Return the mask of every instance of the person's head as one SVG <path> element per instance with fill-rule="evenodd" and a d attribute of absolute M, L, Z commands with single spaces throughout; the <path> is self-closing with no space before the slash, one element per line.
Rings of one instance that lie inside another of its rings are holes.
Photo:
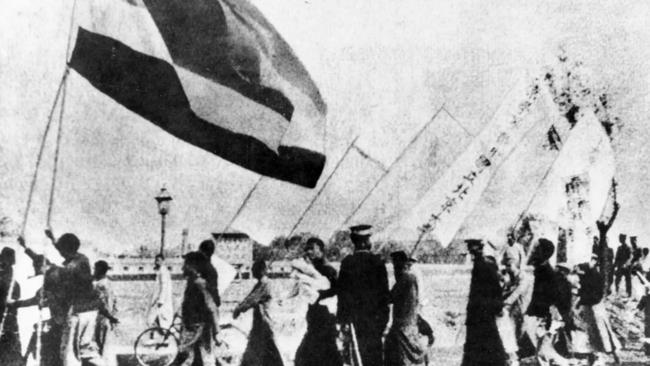
<path fill-rule="evenodd" d="M 100 279 L 106 276 L 107 273 L 110 268 L 110 267 L 107 262 L 103 260 L 99 260 L 94 263 L 94 275 L 93 275 L 95 279 Z"/>
<path fill-rule="evenodd" d="M 547 262 L 552 256 L 555 250 L 554 244 L 549 240 L 545 238 L 541 238 L 537 241 L 537 245 L 534 247 L 529 259 L 529 264 L 534 266 L 538 266 L 543 264 Z"/>
<path fill-rule="evenodd" d="M 213 240 L 209 239 L 202 241 L 199 246 L 199 251 L 205 255 L 206 257 L 211 258 L 215 251 L 215 245 Z"/>
<path fill-rule="evenodd" d="M 631 236 L 630 239 L 630 244 L 634 247 L 636 247 L 637 243 L 637 236 Z"/>
<path fill-rule="evenodd" d="M 56 242 L 55 247 L 64 259 L 68 259 L 75 255 L 78 251 L 80 246 L 80 242 L 76 235 L 70 233 L 66 233 L 61 236 Z"/>
<path fill-rule="evenodd" d="M 350 227 L 350 238 L 353 243 L 356 250 L 367 250 L 371 249 L 371 245 L 370 241 L 371 231 L 372 226 L 363 224 L 365 225 L 358 225 Z"/>
<path fill-rule="evenodd" d="M 266 261 L 259 259 L 253 263 L 251 270 L 253 277 L 259 280 L 260 279 L 266 275 L 267 269 Z"/>
<path fill-rule="evenodd" d="M 324 255 L 324 242 L 320 239 L 316 237 L 312 237 L 307 240 L 305 247 L 305 253 L 311 261 L 323 259 Z"/>
<path fill-rule="evenodd" d="M 154 262 L 154 266 L 156 270 L 160 268 L 164 263 L 164 256 L 161 254 L 157 254 L 155 257 Z"/>
<path fill-rule="evenodd" d="M 468 251 L 474 260 L 478 258 L 482 258 L 483 256 L 483 250 L 484 244 L 482 240 L 478 239 L 467 239 L 466 242 Z"/>
<path fill-rule="evenodd" d="M 642 254 L 644 257 L 648 256 L 649 252 L 650 254 L 650 249 L 646 247 L 645 246 L 642 250 Z"/>
<path fill-rule="evenodd" d="M 411 265 L 412 261 L 407 255 L 404 251 L 398 251 L 391 253 L 391 260 L 393 265 L 395 277 L 398 277 L 406 271 Z"/>
<path fill-rule="evenodd" d="M 0 252 L 0 270 L 4 270 L 12 267 L 15 263 L 15 250 L 9 247 L 4 247 Z"/>
<path fill-rule="evenodd" d="M 198 251 L 190 252 L 185 254 L 184 258 L 183 271 L 183 275 L 191 279 L 201 276 L 204 272 L 205 262 L 206 264 L 207 260 L 204 254 Z"/>
<path fill-rule="evenodd" d="M 626 238 L 627 240 L 627 235 L 622 233 L 620 234 L 619 235 L 619 242 L 623 245 L 627 245 Z"/>

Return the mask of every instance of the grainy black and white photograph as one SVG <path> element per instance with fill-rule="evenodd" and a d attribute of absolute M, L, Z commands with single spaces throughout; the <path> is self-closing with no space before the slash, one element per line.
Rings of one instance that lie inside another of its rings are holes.
<path fill-rule="evenodd" d="M 645 1 L 339 0 L 2 0 L 0 30 L 0 366 L 587 366 L 650 365 L 650 171 L 650 26 L 650 3 Z"/>

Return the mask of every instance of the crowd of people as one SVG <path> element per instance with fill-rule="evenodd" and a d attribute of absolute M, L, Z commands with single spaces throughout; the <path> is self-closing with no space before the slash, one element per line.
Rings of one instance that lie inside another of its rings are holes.
<path fill-rule="evenodd" d="M 107 277 L 107 272 L 110 268 L 106 261 L 101 260 L 96 262 L 92 272 L 88 258 L 79 251 L 81 241 L 73 234 L 65 234 L 56 240 L 49 229 L 46 233 L 64 260 L 61 265 L 56 265 L 27 247 L 22 237 L 18 238 L 18 242 L 31 259 L 35 275 L 43 277 L 42 286 L 32 298 L 20 299 L 20 285 L 15 281 L 13 268 L 16 262 L 16 252 L 8 247 L 3 248 L 0 257 L 0 306 L 2 310 L 0 350 L 0 365 L 24 365 L 30 356 L 40 359 L 41 365 L 55 366 L 72 365 L 104 365 L 105 348 L 108 332 L 119 321 L 116 317 L 116 300 Z M 17 317 L 17 308 L 37 305 L 41 309 L 48 309 L 49 318 L 37 322 L 26 353 L 22 355 Z"/>
<path fill-rule="evenodd" d="M 632 236 L 628 245 L 626 235 L 621 234 L 616 252 L 607 244 L 606 230 L 601 230 L 601 237 L 595 237 L 591 257 L 583 263 L 569 265 L 560 258 L 560 262 L 553 265 L 557 245 L 544 237 L 532 242 L 532 233 L 528 231 L 515 238 L 514 232 L 509 234 L 506 247 L 498 251 L 490 242 L 482 240 L 467 240 L 467 247 L 474 261 L 467 309 L 466 328 L 467 332 L 462 365 L 519 365 L 521 358 L 534 357 L 538 365 L 605 365 L 609 354 L 616 364 L 620 362 L 621 336 L 612 329 L 605 303 L 607 297 L 629 303 L 638 300 L 633 293 L 633 284 L 636 277 L 650 294 L 648 249 L 637 246 L 636 237 Z M 646 312 L 646 344 L 650 333 L 650 298 L 647 294 L 638 302 L 638 309 Z M 626 280 L 625 293 L 619 293 L 619 286 L 622 279 Z M 530 244 L 528 254 L 522 243 Z M 597 227 L 608 229 L 600 221 Z"/>
<path fill-rule="evenodd" d="M 571 365 L 582 360 L 587 364 L 603 364 L 608 353 L 617 361 L 621 344 L 609 321 L 603 300 L 612 292 L 617 297 L 621 280 L 625 279 L 625 296 L 632 297 L 632 283 L 636 277 L 650 292 L 648 249 L 639 247 L 635 237 L 620 236 L 616 253 L 608 246 L 606 236 L 595 237 L 590 261 L 571 266 L 562 261 L 552 266 L 557 245 L 542 237 L 532 243 L 532 233 L 527 231 L 517 237 L 511 232 L 504 247 L 499 249 L 486 240 L 466 240 L 473 263 L 466 317 L 466 336 L 462 365 L 518 365 L 521 358 L 534 357 L 539 365 Z M 325 258 L 325 243 L 315 236 L 307 240 L 303 249 L 307 262 L 327 283 L 310 303 L 306 312 L 307 331 L 294 357 L 295 366 L 383 365 L 388 366 L 428 365 L 428 351 L 435 339 L 431 326 L 420 316 L 420 284 L 412 268 L 415 261 L 403 251 L 392 252 L 391 257 L 395 280 L 390 289 L 387 268 L 381 257 L 371 251 L 370 225 L 350 227 L 350 237 L 355 250 L 342 261 L 338 272 Z M 38 356 L 43 366 L 106 365 L 107 343 L 111 328 L 118 323 L 116 301 L 107 276 L 110 266 L 103 260 L 95 262 L 93 272 L 87 257 L 79 252 L 80 242 L 74 234 L 65 234 L 56 240 L 51 231 L 45 232 L 64 259 L 60 266 L 29 249 L 21 237 L 17 240 L 32 261 L 35 275 L 43 276 L 42 286 L 33 297 L 21 300 L 20 285 L 14 279 L 15 251 L 7 246 L 0 251 L 0 312 L 1 316 L 0 365 L 24 365 L 28 357 Z M 183 273 L 186 279 L 181 308 L 184 338 L 194 340 L 175 362 L 179 365 L 216 365 L 221 300 L 218 285 L 218 273 L 211 260 L 216 248 L 212 239 L 200 243 L 199 250 L 184 255 Z M 258 258 L 252 265 L 252 275 L 258 281 L 251 291 L 233 310 L 233 319 L 252 309 L 253 319 L 247 345 L 241 360 L 241 366 L 283 366 L 283 359 L 277 344 L 269 308 L 273 297 L 267 274 L 267 262 Z M 171 276 L 160 254 L 155 259 L 156 276 L 147 317 L 149 325 L 168 328 L 174 317 Z M 26 354 L 22 354 L 16 313 L 19 307 L 36 306 L 49 309 L 49 318 L 37 323 Z M 650 296 L 639 300 L 638 308 L 646 312 L 650 322 Z M 336 312 L 332 312 L 322 301 L 335 296 L 337 302 Z"/>

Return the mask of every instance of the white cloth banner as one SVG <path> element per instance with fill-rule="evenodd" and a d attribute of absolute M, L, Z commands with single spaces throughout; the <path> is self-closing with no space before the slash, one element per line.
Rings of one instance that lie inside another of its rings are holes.
<path fill-rule="evenodd" d="M 543 184 L 534 199 L 528 212 L 532 215 L 570 229 L 573 234 L 567 240 L 567 259 L 570 264 L 574 264 L 588 261 L 591 253 L 592 237 L 596 233 L 595 223 L 600 217 L 606 205 L 615 171 L 615 159 L 609 138 L 592 110 L 582 111 L 577 123 Z"/>
<path fill-rule="evenodd" d="M 449 244 L 465 219 L 472 211 L 488 185 L 492 176 L 528 132 L 537 124 L 547 116 L 544 102 L 539 95 L 539 87 L 522 82 L 513 88 L 492 119 L 440 179 L 435 182 L 410 214 L 385 231 L 385 235 L 406 240 L 417 240 L 423 229 L 444 246 Z"/>

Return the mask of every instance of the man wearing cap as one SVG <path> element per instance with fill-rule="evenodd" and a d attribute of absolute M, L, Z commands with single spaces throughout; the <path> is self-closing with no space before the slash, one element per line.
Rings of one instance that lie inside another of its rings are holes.
<path fill-rule="evenodd" d="M 421 347 L 419 339 L 420 335 L 418 327 L 419 291 L 416 277 L 410 270 L 412 261 L 403 250 L 391 253 L 395 279 L 395 284 L 391 290 L 391 300 L 393 304 L 392 323 L 385 341 L 385 366 L 406 366 L 423 365 L 425 361 L 425 350 Z"/>
<path fill-rule="evenodd" d="M 102 306 L 114 317 L 117 312 L 116 298 L 112 289 L 111 281 L 107 278 L 107 271 L 111 268 L 105 260 L 100 260 L 94 263 L 94 272 L 93 274 L 94 280 L 93 284 Z M 111 320 L 102 314 L 98 315 L 96 334 L 96 339 L 99 349 L 99 353 L 107 359 L 105 349 L 106 351 L 106 342 L 109 331 L 113 326 Z"/>
<path fill-rule="evenodd" d="M 377 255 L 370 252 L 371 246 L 369 238 L 371 225 L 358 225 L 350 228 L 351 232 L 350 236 L 355 248 L 355 252 L 344 259 L 341 264 L 339 278 L 337 283 L 338 293 L 337 319 L 344 331 L 351 330 L 350 323 L 354 329 L 362 362 L 366 366 L 383 364 L 382 336 L 388 321 L 390 297 L 386 267 L 382 259 Z"/>
<path fill-rule="evenodd" d="M 484 243 L 480 240 L 473 239 L 467 241 L 468 250 L 473 259 L 473 264 L 466 317 L 466 338 L 463 357 L 462 366 L 487 365 L 495 366 L 506 365 L 506 356 L 496 323 L 496 317 L 501 313 L 503 306 L 502 291 L 499 280 L 498 269 L 494 260 L 485 258 L 488 256 L 484 254 Z M 493 255 L 492 251 L 486 254 Z"/>
<path fill-rule="evenodd" d="M 620 244 L 616 251 L 614 264 L 615 270 L 615 288 L 616 294 L 618 294 L 621 278 L 624 277 L 625 279 L 626 291 L 629 298 L 632 292 L 631 283 L 631 273 L 630 268 L 632 256 L 631 250 L 626 241 L 626 234 L 619 234 L 619 240 Z"/>
<path fill-rule="evenodd" d="M 0 365 L 18 365 L 22 361 L 20 337 L 16 314 L 16 308 L 9 306 L 9 301 L 20 298 L 20 286 L 15 280 L 13 267 L 15 263 L 15 251 L 8 247 L 4 247 L 0 252 L 0 321 L 2 324 L 0 339 Z"/>

